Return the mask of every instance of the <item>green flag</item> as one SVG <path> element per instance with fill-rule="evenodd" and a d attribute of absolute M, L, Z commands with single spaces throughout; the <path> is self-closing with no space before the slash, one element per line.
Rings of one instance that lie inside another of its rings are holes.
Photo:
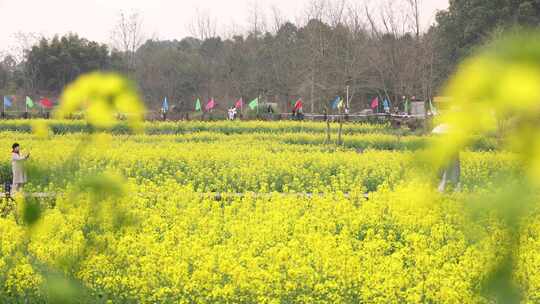
<path fill-rule="evenodd" d="M 407 98 L 405 101 L 404 107 L 404 111 L 407 113 L 409 112 L 410 108 L 410 100 Z"/>
<path fill-rule="evenodd" d="M 256 110 L 254 109 L 258 108 L 259 102 L 259 98 L 257 98 L 253 100 L 249 103 L 249 106 L 251 110 Z"/>
<path fill-rule="evenodd" d="M 200 99 L 199 98 L 196 100 L 195 107 L 195 111 L 201 111 L 202 108 Z"/>
<path fill-rule="evenodd" d="M 26 105 L 28 108 L 32 108 L 34 107 L 34 103 L 32 99 L 28 96 L 26 98 Z"/>

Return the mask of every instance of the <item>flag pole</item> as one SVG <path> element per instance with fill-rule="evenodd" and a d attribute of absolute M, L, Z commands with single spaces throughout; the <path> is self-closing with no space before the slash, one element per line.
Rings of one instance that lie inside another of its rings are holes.
<path fill-rule="evenodd" d="M 257 118 L 260 118 L 258 117 L 259 115 L 259 109 L 260 99 L 261 95 L 259 94 L 257 101 Z"/>
<path fill-rule="evenodd" d="M 346 88 L 346 100 L 347 98 L 346 106 L 348 110 L 350 108 L 349 99 L 349 85 L 347 85 Z"/>

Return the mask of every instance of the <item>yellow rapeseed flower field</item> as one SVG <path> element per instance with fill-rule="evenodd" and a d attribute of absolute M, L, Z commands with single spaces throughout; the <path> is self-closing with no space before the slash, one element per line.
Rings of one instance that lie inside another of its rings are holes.
<path fill-rule="evenodd" d="M 222 303 L 489 303 L 481 292 L 483 282 L 504 251 L 509 232 L 493 211 L 482 214 L 479 221 L 471 221 L 464 207 L 473 194 L 489 190 L 496 177 L 521 176 L 513 153 L 476 147 L 463 153 L 463 193 L 439 194 L 433 184 L 415 181 L 426 137 L 418 135 L 397 134 L 379 126 L 349 125 L 345 146 L 324 145 L 324 124 L 306 123 L 305 130 L 298 122 L 262 123 L 145 123 L 145 134 L 96 134 L 90 137 L 75 130 L 79 122 L 53 122 L 56 134 L 45 138 L 39 134 L 27 133 L 29 124 L 19 120 L 17 130 L 1 123 L 0 144 L 6 148 L 14 141 L 22 142 L 23 149 L 33 153 L 27 167 L 31 178 L 25 191 L 55 193 L 55 197 L 39 201 L 43 209 L 39 221 L 28 228 L 22 219 L 20 202 L 3 201 L 0 222 L 0 301 L 10 303 L 51 302 L 51 274 L 60 274 L 75 291 L 75 303 Z M 527 234 L 521 240 L 520 263 L 515 276 L 532 303 L 538 300 L 540 255 L 538 244 L 540 219 L 533 212 L 528 219 Z M 10 175 L 7 156 L 0 169 L 4 177 Z M 83 149 L 79 149 L 82 141 L 89 141 Z"/>

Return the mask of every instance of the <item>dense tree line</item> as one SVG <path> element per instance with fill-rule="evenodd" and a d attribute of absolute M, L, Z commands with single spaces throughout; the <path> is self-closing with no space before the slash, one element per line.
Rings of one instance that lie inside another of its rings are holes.
<path fill-rule="evenodd" d="M 65 85 L 82 73 L 94 70 L 116 70 L 127 74 L 137 82 L 146 101 L 153 108 L 158 108 L 163 97 L 167 96 L 176 109 L 191 110 L 195 98 L 207 99 L 213 96 L 221 107 L 230 106 L 236 98 L 242 97 L 246 100 L 260 96 L 264 101 L 275 102 L 284 112 L 292 100 L 302 97 L 307 111 L 322 111 L 336 95 L 345 96 L 348 89 L 353 110 L 363 109 L 373 96 L 387 97 L 398 107 L 403 95 L 426 99 L 437 94 L 439 88 L 461 59 L 494 35 L 514 25 L 538 26 L 540 18 L 540 0 L 451 0 L 449 9 L 438 13 L 436 26 L 421 31 L 418 15 L 419 0 L 405 0 L 399 8 L 395 3 L 376 12 L 348 7 L 345 1 L 333 6 L 314 6 L 305 22 L 288 22 L 275 13 L 273 25 L 257 23 L 256 17 L 250 32 L 243 35 L 233 35 L 227 39 L 216 36 L 211 23 L 203 20 L 196 23 L 196 32 L 201 34 L 199 38 L 190 37 L 177 41 L 162 41 L 151 39 L 143 43 L 140 36 L 141 26 L 136 17 L 122 15 L 117 33 L 119 37 L 117 47 L 112 50 L 106 46 L 74 35 L 44 39 L 26 51 L 24 59 L 18 63 L 7 57 L 0 65 L 0 91 L 12 95 L 15 91 L 59 93 Z"/>
<path fill-rule="evenodd" d="M 462 59 L 473 52 L 480 46 L 491 39 L 514 27 L 530 27 L 537 28 L 540 24 L 540 0 L 451 0 L 449 9 L 439 12 L 437 16 L 437 24 L 435 28 L 437 33 L 437 56 L 438 60 L 437 69 L 439 74 L 443 77 L 451 73 Z"/>
<path fill-rule="evenodd" d="M 124 65 L 122 56 L 119 52 L 110 50 L 106 45 L 84 39 L 74 34 L 70 34 L 62 37 L 56 36 L 49 40 L 44 38 L 25 52 L 24 60 L 18 63 L 14 57 L 8 55 L 0 64 L 0 92 L 5 95 L 20 94 L 57 96 L 67 84 L 74 80 L 78 75 L 97 70 L 120 70 Z"/>
<path fill-rule="evenodd" d="M 111 53 L 106 45 L 100 44 L 96 42 L 89 41 L 76 35 L 71 34 L 60 38 L 55 36 L 52 40 L 43 39 L 26 54 L 25 69 L 28 76 L 28 85 L 30 89 L 36 89 L 42 91 L 58 92 L 79 75 L 85 73 L 96 70 L 106 70 L 110 69 L 119 68 L 122 64 L 121 59 L 115 52 Z"/>

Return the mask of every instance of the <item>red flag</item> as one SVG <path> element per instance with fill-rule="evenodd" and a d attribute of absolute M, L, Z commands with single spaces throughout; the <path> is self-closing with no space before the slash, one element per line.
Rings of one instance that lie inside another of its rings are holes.
<path fill-rule="evenodd" d="M 47 98 L 43 98 L 39 101 L 40 105 L 41 105 L 45 108 L 51 108 L 53 107 L 53 103 Z"/>
<path fill-rule="evenodd" d="M 216 104 L 215 103 L 214 99 L 212 97 L 208 102 L 205 108 L 207 112 L 208 111 L 214 109 Z"/>
<path fill-rule="evenodd" d="M 299 111 L 298 110 L 303 108 L 303 104 L 301 99 L 300 99 L 296 101 L 294 108 L 295 111 Z"/>
<path fill-rule="evenodd" d="M 378 97 L 376 97 L 372 100 L 371 104 L 371 108 L 374 110 L 377 109 L 379 105 L 379 101 Z"/>
<path fill-rule="evenodd" d="M 235 106 L 237 109 L 241 109 L 243 106 L 243 99 L 241 98 L 236 102 Z"/>

